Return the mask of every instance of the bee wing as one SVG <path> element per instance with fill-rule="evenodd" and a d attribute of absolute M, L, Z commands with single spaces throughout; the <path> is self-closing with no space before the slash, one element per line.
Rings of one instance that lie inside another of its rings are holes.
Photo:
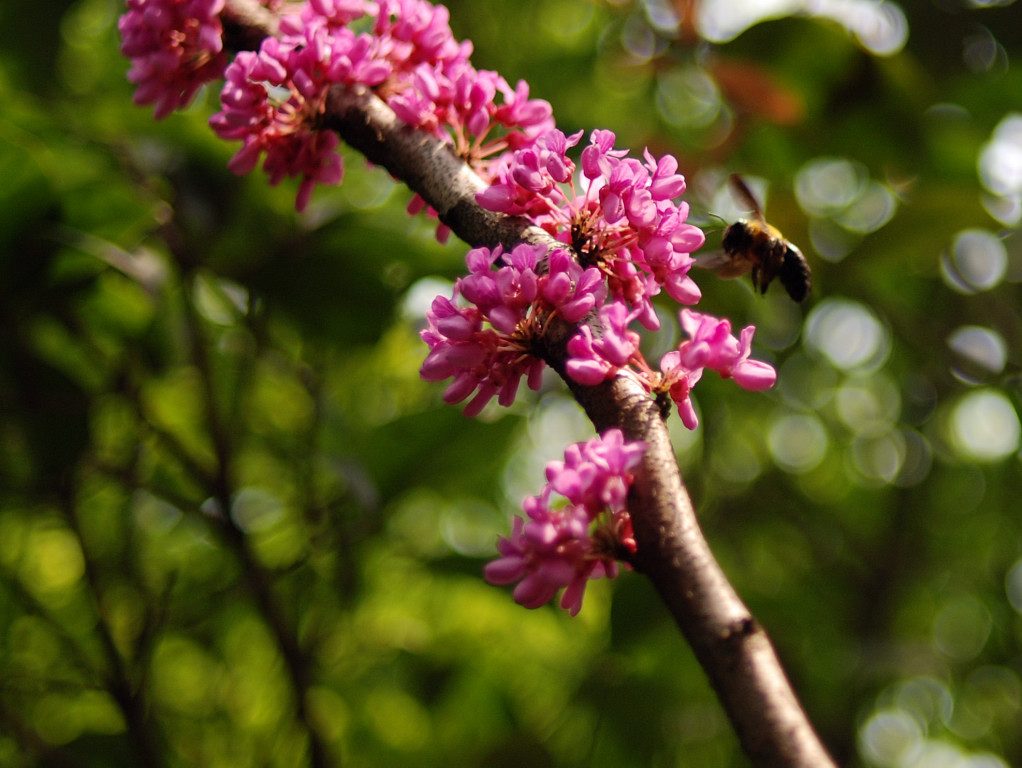
<path fill-rule="evenodd" d="M 729 255 L 723 251 L 719 250 L 693 255 L 694 265 L 703 269 L 715 271 L 726 265 L 732 259 Z"/>
<path fill-rule="evenodd" d="M 752 263 L 746 259 L 738 258 L 723 251 L 713 251 L 693 256 L 694 266 L 716 272 L 718 277 L 727 279 L 741 276 L 749 273 L 752 267 Z"/>
<path fill-rule="evenodd" d="M 736 199 L 747 207 L 758 221 L 765 226 L 767 225 L 765 218 L 760 205 L 755 196 L 739 174 L 730 174 L 729 180 L 733 193 Z"/>

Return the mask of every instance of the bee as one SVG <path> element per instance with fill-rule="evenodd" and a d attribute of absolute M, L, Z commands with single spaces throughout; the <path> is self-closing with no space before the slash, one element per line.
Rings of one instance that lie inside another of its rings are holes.
<path fill-rule="evenodd" d="M 750 273 L 753 285 L 762 295 L 776 276 L 795 302 L 802 302 L 810 292 L 812 281 L 809 265 L 799 248 L 785 239 L 780 231 L 767 222 L 756 198 L 739 175 L 733 173 L 729 179 L 734 195 L 751 210 L 753 215 L 751 219 L 739 219 L 725 229 L 722 241 L 723 252 L 720 262 L 706 265 L 716 269 L 720 277 L 731 278 Z"/>

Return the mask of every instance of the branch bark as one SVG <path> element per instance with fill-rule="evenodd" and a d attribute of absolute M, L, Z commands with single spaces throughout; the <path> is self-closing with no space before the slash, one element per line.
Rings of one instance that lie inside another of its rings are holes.
<path fill-rule="evenodd" d="M 714 558 L 700 528 L 658 406 L 636 380 L 625 373 L 596 387 L 582 387 L 564 374 L 565 344 L 572 329 L 563 325 L 546 339 L 545 360 L 560 374 L 599 431 L 618 426 L 629 439 L 646 441 L 648 448 L 637 471 L 628 504 L 638 545 L 634 566 L 652 582 L 706 672 L 752 764 L 766 768 L 824 768 L 835 765 L 813 729 L 782 668 L 766 633 L 742 602 Z M 485 211 L 474 200 L 485 183 L 440 140 L 404 126 L 387 105 L 367 90 L 333 87 L 322 124 L 424 198 L 458 237 L 472 246 L 513 246 L 522 242 L 553 244 L 552 237 L 526 220 Z M 245 0 L 229 0 L 228 9 L 249 5 Z"/>

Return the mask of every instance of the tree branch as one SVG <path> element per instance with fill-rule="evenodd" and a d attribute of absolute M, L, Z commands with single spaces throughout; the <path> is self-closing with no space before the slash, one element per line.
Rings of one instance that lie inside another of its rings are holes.
<path fill-rule="evenodd" d="M 77 487 L 68 481 L 59 488 L 62 511 L 69 526 L 77 538 L 83 554 L 85 577 L 96 614 L 96 629 L 108 668 L 105 677 L 106 689 L 116 703 L 124 718 L 129 739 L 141 764 L 155 768 L 160 768 L 166 764 L 161 747 L 161 737 L 156 724 L 150 715 L 145 691 L 136 680 L 131 659 L 124 658 L 114 639 L 108 614 L 103 605 L 100 570 L 92 556 L 82 531 L 77 509 Z"/>
<path fill-rule="evenodd" d="M 766 633 L 743 604 L 715 560 L 703 536 L 682 478 L 668 433 L 655 402 L 636 380 L 625 373 L 598 387 L 582 387 L 564 374 L 565 343 L 570 330 L 562 325 L 547 343 L 546 361 L 561 375 L 599 431 L 618 426 L 630 440 L 644 440 L 648 447 L 633 484 L 629 505 L 638 546 L 634 566 L 651 579 L 708 675 L 748 755 L 756 766 L 792 766 L 820 768 L 833 764 L 808 721 L 782 669 Z M 473 198 L 484 183 L 440 141 L 405 127 L 385 104 L 370 93 L 334 88 L 328 103 L 327 125 L 373 162 L 386 168 L 429 202 L 453 232 L 472 246 L 503 244 L 506 249 L 524 241 L 555 243 L 546 233 L 524 221 L 484 211 Z"/>
<path fill-rule="evenodd" d="M 210 343 L 203 334 L 201 321 L 191 303 L 186 300 L 184 304 L 192 361 L 202 376 L 205 415 L 217 460 L 215 473 L 210 477 L 207 490 L 219 509 L 220 515 L 212 519 L 220 524 L 216 528 L 238 559 L 246 586 L 252 594 L 258 610 L 274 636 L 293 690 L 296 717 L 305 729 L 308 739 L 310 768 L 324 768 L 340 764 L 339 756 L 331 756 L 327 739 L 315 721 L 309 709 L 309 692 L 313 682 L 308 657 L 301 646 L 297 630 L 288 619 L 285 608 L 274 593 L 272 579 L 258 559 L 247 536 L 231 515 L 232 503 L 235 497 L 235 451 L 230 432 L 217 401 L 212 361 L 209 356 Z M 182 252 L 183 247 L 168 225 L 164 231 L 173 243 L 171 250 L 181 263 L 189 263 L 190 256 Z M 185 273 L 183 280 L 190 292 L 194 292 L 194 274 Z"/>
<path fill-rule="evenodd" d="M 573 329 L 560 323 L 545 340 L 544 359 L 560 374 L 599 431 L 618 426 L 630 440 L 643 440 L 649 446 L 637 471 L 628 502 L 638 547 L 633 565 L 652 581 L 706 672 L 748 756 L 757 767 L 822 768 L 834 765 L 798 702 L 767 635 L 738 597 L 714 558 L 702 534 L 659 409 L 637 380 L 625 373 L 596 387 L 582 387 L 564 374 L 565 344 Z M 475 194 L 486 185 L 443 141 L 404 126 L 386 104 L 367 90 L 333 86 L 322 122 L 376 165 L 381 165 L 425 199 L 457 236 L 472 246 L 513 246 L 522 242 L 554 244 L 552 237 L 527 221 L 486 211 L 475 202 Z M 244 0 L 229 0 L 228 9 L 247 4 Z"/>

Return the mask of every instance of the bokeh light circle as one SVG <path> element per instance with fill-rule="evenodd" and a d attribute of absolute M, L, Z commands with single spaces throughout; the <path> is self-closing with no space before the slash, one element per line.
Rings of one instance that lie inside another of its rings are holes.
<path fill-rule="evenodd" d="M 879 711 L 872 715 L 859 731 L 859 750 L 868 762 L 881 766 L 898 766 L 908 763 L 923 747 L 924 735 L 921 727 L 917 720 L 902 709 L 888 709 Z"/>
<path fill-rule="evenodd" d="M 862 304 L 845 299 L 831 299 L 823 302 L 812 311 L 806 321 L 806 344 L 823 354 L 834 366 L 846 371 L 861 370 L 874 370 L 884 363 L 889 353 L 891 343 L 887 330 L 871 310 Z"/>
<path fill-rule="evenodd" d="M 951 419 L 952 438 L 956 448 L 964 457 L 979 461 L 994 461 L 1002 459 L 1018 450 L 1022 427 L 1014 407 L 1003 393 L 991 389 L 981 389 L 967 394 L 955 406 Z"/>
<path fill-rule="evenodd" d="M 956 360 L 952 370 L 956 377 L 968 383 L 979 383 L 989 376 L 1001 374 L 1007 362 L 1007 345 L 1002 336 L 994 330 L 979 326 L 969 325 L 960 327 L 950 334 L 947 340 L 948 346 L 955 355 Z"/>
<path fill-rule="evenodd" d="M 805 473 L 819 465 L 825 455 L 828 442 L 826 431 L 821 423 L 815 416 L 808 414 L 789 414 L 776 419 L 769 430 L 768 439 L 769 448 L 776 462 L 785 470 L 794 473 Z"/>
<path fill-rule="evenodd" d="M 1013 608 L 1022 615 L 1022 559 L 1018 559 L 1005 575 L 1005 588 L 1008 599 Z"/>
<path fill-rule="evenodd" d="M 863 167 L 843 158 L 820 158 L 806 164 L 799 170 L 795 183 L 795 193 L 800 206 L 807 212 L 816 216 L 828 216 L 847 207 L 859 196 L 866 181 L 866 174 Z"/>
<path fill-rule="evenodd" d="M 984 647 L 989 637 L 993 623 L 990 612 L 981 602 L 971 595 L 962 595 L 947 602 L 937 614 L 933 629 L 934 644 L 938 651 L 951 660 L 964 662 L 974 659 Z"/>
<path fill-rule="evenodd" d="M 852 445 L 851 457 L 855 467 L 865 478 L 887 484 L 893 483 L 900 473 L 906 457 L 906 444 L 903 434 L 897 431 L 893 431 L 883 436 L 856 439 Z"/>
<path fill-rule="evenodd" d="M 961 231 L 956 235 L 949 251 L 945 252 L 941 260 L 942 275 L 946 283 L 955 290 L 966 294 L 989 290 L 997 286 L 1004 278 L 1008 264 L 1007 250 L 1002 240 L 990 231 L 982 229 L 967 229 Z"/>
<path fill-rule="evenodd" d="M 981 151 L 978 162 L 980 179 L 985 187 L 998 196 L 1015 196 L 1022 195 L 1022 114 L 1015 113 L 1007 116 L 996 127 L 990 140 Z"/>
<path fill-rule="evenodd" d="M 847 428 L 856 435 L 871 437 L 885 434 L 891 430 L 901 411 L 901 398 L 897 387 L 889 377 L 880 374 L 868 377 L 856 377 L 849 380 L 836 389 L 834 396 L 834 402 L 838 416 Z"/>

